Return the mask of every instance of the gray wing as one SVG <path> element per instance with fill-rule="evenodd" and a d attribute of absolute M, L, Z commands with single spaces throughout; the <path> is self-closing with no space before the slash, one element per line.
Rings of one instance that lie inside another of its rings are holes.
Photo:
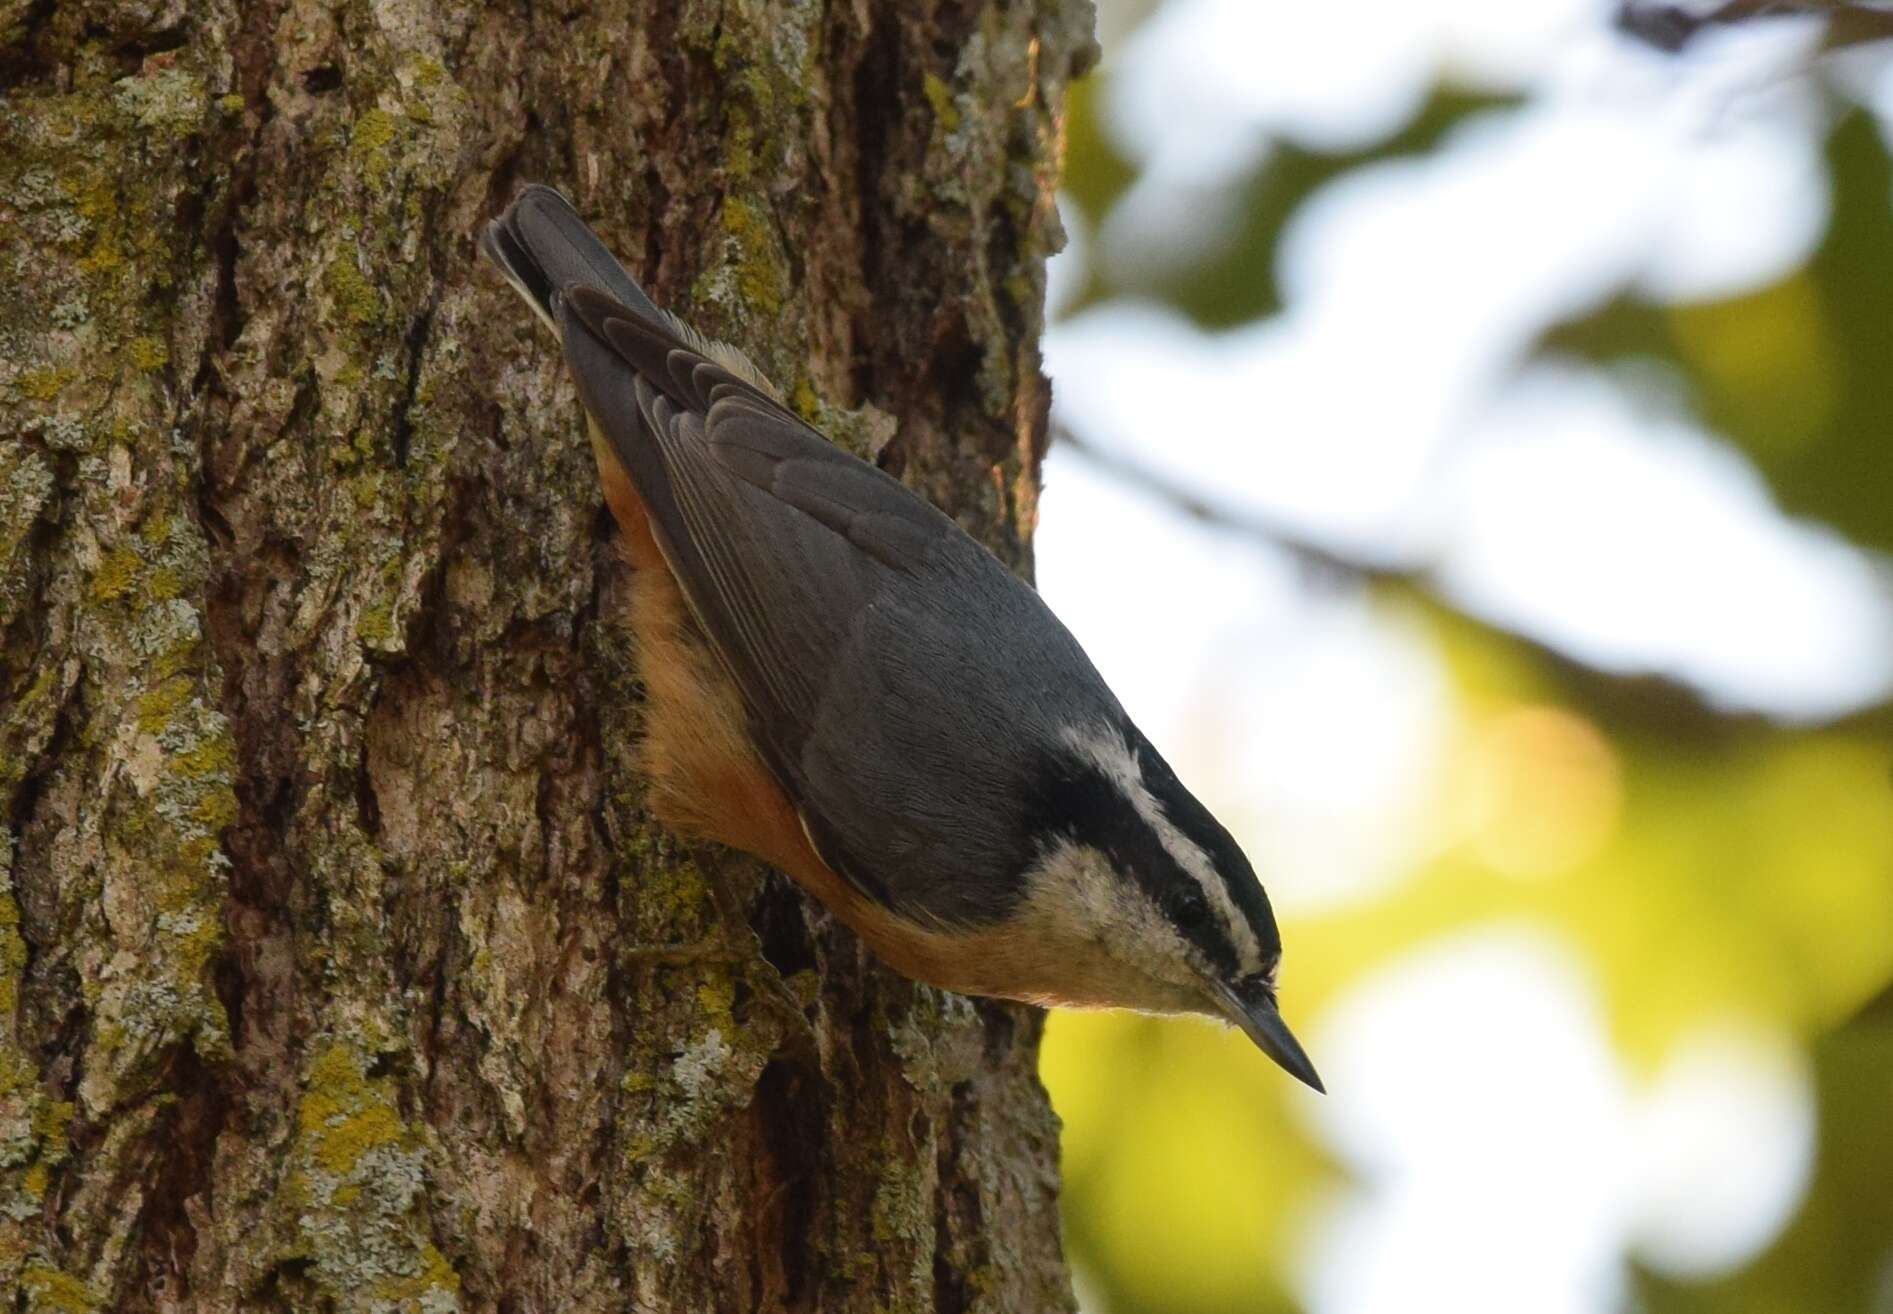
<path fill-rule="evenodd" d="M 764 755 L 832 866 L 866 893 L 900 912 L 941 922 L 967 922 L 1002 911 L 1013 897 L 1012 880 L 1028 861 L 1024 797 L 1038 763 L 1022 760 L 1018 745 L 1047 742 L 1073 714 L 1073 699 L 1102 716 L 1117 706 L 1075 643 L 1032 592 L 939 511 L 877 468 L 840 451 L 779 404 L 668 330 L 596 291 L 574 285 L 560 298 L 565 353 L 583 400 L 640 490 L 658 538 L 699 622 L 741 690 Z"/>

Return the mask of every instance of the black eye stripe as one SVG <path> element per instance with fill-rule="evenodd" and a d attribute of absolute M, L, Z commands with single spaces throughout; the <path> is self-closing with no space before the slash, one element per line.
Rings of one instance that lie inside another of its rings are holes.
<path fill-rule="evenodd" d="M 1050 756 L 1042 762 L 1028 802 L 1025 832 L 1043 844 L 1055 835 L 1102 851 L 1120 871 L 1126 872 L 1216 970 L 1232 973 L 1239 967 L 1236 949 L 1195 878 L 1177 862 L 1161 839 L 1104 771 L 1088 759 L 1075 754 Z M 1042 855 L 1035 853 L 1024 856 L 1023 867 Z"/>
<path fill-rule="evenodd" d="M 1270 962 L 1280 957 L 1280 938 L 1267 897 L 1248 860 L 1231 835 L 1182 784 L 1156 750 L 1139 735 L 1131 738 L 1141 776 L 1172 825 L 1207 855 L 1236 909 L 1255 933 L 1263 961 Z"/>

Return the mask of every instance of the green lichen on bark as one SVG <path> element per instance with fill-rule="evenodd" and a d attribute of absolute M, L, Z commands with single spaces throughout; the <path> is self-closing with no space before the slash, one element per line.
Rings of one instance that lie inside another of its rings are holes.
<path fill-rule="evenodd" d="M 0 111 L 0 273 L 21 290 L 1 308 L 0 504 L 0 1012 L 0 1286 L 46 1308 L 148 1309 L 159 1290 L 215 1310 L 581 1308 L 1056 1309 L 1068 1301 L 1057 1256 L 1053 1125 L 1033 1078 L 1034 1021 L 899 982 L 800 894 L 752 862 L 663 835 L 646 811 L 626 573 L 613 554 L 568 382 L 538 329 L 473 257 L 471 235 L 517 180 L 541 176 L 567 189 L 666 302 L 746 349 L 849 449 L 883 458 L 1021 564 L 1042 415 L 1035 356 L 1059 91 L 1083 36 L 1077 6 L 830 8 L 798 0 L 607 2 L 562 13 L 390 0 L 291 0 L 259 10 L 216 0 L 172 14 L 108 0 L 83 24 L 56 6 Z M 640 947 L 709 942 L 718 951 L 673 962 Z"/>
<path fill-rule="evenodd" d="M 29 537 L 54 499 L 55 481 L 52 469 L 45 457 L 23 444 L 0 445 L 0 624 L 9 623 L 29 594 L 23 555 Z M 0 778 L 19 765 L 13 754 L 0 754 Z M 48 400 L 59 391 L 57 387 L 40 396 L 27 395 L 38 402 Z"/>
<path fill-rule="evenodd" d="M 395 1082 L 367 1075 L 375 1058 L 339 1040 L 320 1050 L 308 1068 L 296 1113 L 294 1146 L 280 1198 L 292 1240 L 276 1255 L 277 1262 L 306 1262 L 308 1281 L 325 1304 L 337 1310 L 373 1314 L 444 1314 L 459 1309 L 459 1278 L 429 1238 L 415 1208 L 427 1183 L 426 1151 L 420 1134 L 405 1123 L 398 1109 Z"/>
<path fill-rule="evenodd" d="M 224 943 L 222 830 L 235 817 L 235 756 L 202 623 L 207 547 L 189 512 L 191 472 L 180 460 L 175 402 L 167 381 L 174 321 L 164 302 L 179 296 L 182 240 L 173 223 L 207 105 L 203 67 L 187 52 L 122 75 L 97 59 L 75 59 L 70 86 L 21 88 L 0 107 L 0 265 L 18 291 L 0 309 L 0 426 L 18 437 L 0 450 L 0 607 L 9 642 L 0 658 L 0 815 L 13 815 L 23 790 L 39 798 L 39 823 L 10 834 L 0 913 L 0 1286 L 21 1290 L 36 1309 L 104 1308 L 108 1288 L 71 1270 L 71 1257 L 123 1247 L 112 1211 L 67 1213 L 54 1231 L 48 1211 L 56 1183 L 77 1171 L 68 1128 L 81 1121 L 93 1148 L 82 1170 L 106 1179 L 138 1161 L 137 1137 L 116 1135 L 120 1112 L 159 1092 L 161 1067 L 182 1049 L 213 1062 L 229 1052 L 228 1022 L 210 976 Z M 51 1061 L 44 1020 L 64 981 L 78 983 L 70 1002 L 84 1043 Z"/>
<path fill-rule="evenodd" d="M 937 73 L 929 72 L 923 76 L 923 89 L 925 96 L 944 132 L 950 136 L 959 130 L 961 123 L 961 115 L 953 100 L 952 92 L 947 83 Z"/>
<path fill-rule="evenodd" d="M 27 1263 L 20 1272 L 19 1291 L 25 1299 L 29 1314 L 44 1311 L 60 1314 L 91 1314 L 101 1306 L 84 1281 L 75 1276 L 43 1263 Z"/>
<path fill-rule="evenodd" d="M 0 864 L 0 1215 L 19 1224 L 40 1214 L 52 1173 L 70 1156 L 69 1129 L 75 1105 L 50 1096 L 38 1083 L 36 1069 L 19 1045 L 11 1025 L 28 951 L 19 930 L 20 910 L 12 894 L 5 864 Z M 27 1239 L 20 1231 L 0 1232 L 0 1276 L 20 1275 L 22 1263 L 28 1258 Z"/>

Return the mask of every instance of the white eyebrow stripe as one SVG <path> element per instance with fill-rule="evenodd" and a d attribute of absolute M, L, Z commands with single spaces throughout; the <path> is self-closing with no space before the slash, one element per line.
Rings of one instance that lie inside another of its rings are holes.
<path fill-rule="evenodd" d="M 1236 907 L 1221 874 L 1216 871 L 1207 854 L 1172 823 L 1143 780 L 1141 769 L 1121 735 L 1106 727 L 1068 727 L 1061 733 L 1067 745 L 1095 766 L 1117 787 L 1134 809 L 1158 837 L 1166 851 L 1198 883 L 1228 929 L 1241 966 L 1260 964 L 1262 955 L 1252 927 Z"/>

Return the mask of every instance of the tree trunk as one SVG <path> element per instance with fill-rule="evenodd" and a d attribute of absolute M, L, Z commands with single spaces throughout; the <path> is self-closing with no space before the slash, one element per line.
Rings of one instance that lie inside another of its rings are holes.
<path fill-rule="evenodd" d="M 1085 0 L 815 4 L 807 0 L 544 0 L 497 7 L 377 0 L 0 0 L 0 798 L 0 1308 L 35 1310 L 1044 1310 L 1070 1307 L 1056 1227 L 1056 1126 L 1035 1076 L 1037 1015 L 916 987 L 891 974 L 786 880 L 728 852 L 682 846 L 651 823 L 633 761 L 640 717 L 618 564 L 574 397 L 546 335 L 475 255 L 473 232 L 528 178 L 562 185 L 660 300 L 747 349 L 804 414 L 921 490 L 1024 570 L 1047 401 L 1037 351 L 1062 92 L 1091 49 Z M 671 962 L 636 947 L 723 938 L 736 959 Z"/>

